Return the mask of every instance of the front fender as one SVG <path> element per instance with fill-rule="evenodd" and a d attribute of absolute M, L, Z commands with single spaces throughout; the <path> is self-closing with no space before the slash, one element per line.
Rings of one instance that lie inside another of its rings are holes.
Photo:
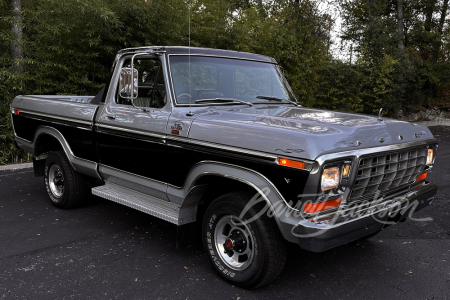
<path fill-rule="evenodd" d="M 284 238 L 295 243 L 296 240 L 291 233 L 292 228 L 303 218 L 296 216 L 297 209 L 293 208 L 283 197 L 274 185 L 263 175 L 253 170 L 239 166 L 215 161 L 202 161 L 194 166 L 189 173 L 183 187 L 179 188 L 169 185 L 167 192 L 170 201 L 175 202 L 181 202 L 181 211 L 184 208 L 191 208 L 198 205 L 199 197 L 190 197 L 191 193 L 196 193 L 195 187 L 195 183 L 200 177 L 209 175 L 220 176 L 241 182 L 248 185 L 258 192 L 265 201 L 268 209 L 267 213 L 273 216 Z"/>

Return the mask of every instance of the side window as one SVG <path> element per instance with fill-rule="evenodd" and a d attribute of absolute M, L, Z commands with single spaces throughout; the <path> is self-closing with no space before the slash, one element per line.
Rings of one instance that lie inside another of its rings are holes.
<path fill-rule="evenodd" d="M 134 67 L 138 72 L 138 97 L 134 100 L 134 104 L 139 107 L 147 107 L 160 108 L 165 106 L 166 102 L 166 91 L 164 83 L 164 80 L 161 63 L 159 59 L 149 59 L 134 59 Z M 131 101 L 120 97 L 117 93 L 116 100 L 117 104 L 131 105 Z M 126 60 L 122 67 L 131 67 L 131 60 Z"/>

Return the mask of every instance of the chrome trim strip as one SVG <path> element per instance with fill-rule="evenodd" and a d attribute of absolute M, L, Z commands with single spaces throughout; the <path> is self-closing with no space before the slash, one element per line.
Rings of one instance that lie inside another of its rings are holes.
<path fill-rule="evenodd" d="M 11 124 L 13 131 L 15 137 L 18 137 L 16 133 L 13 120 L 14 110 L 12 107 L 12 103 L 11 102 L 10 109 L 10 118 Z"/>
<path fill-rule="evenodd" d="M 113 62 L 113 64 L 111 70 L 113 72 L 119 61 L 123 56 L 127 55 L 131 55 L 137 51 L 140 51 L 148 55 L 161 55 L 162 53 L 166 53 L 165 48 L 166 47 L 154 46 L 144 46 L 142 47 L 135 47 L 122 49 L 118 51 Z"/>
<path fill-rule="evenodd" d="M 118 51 L 118 53 L 123 54 L 130 54 L 125 52 L 130 52 L 139 50 L 139 51 L 147 49 L 148 51 L 152 51 L 149 53 L 159 53 L 166 52 L 164 46 L 143 46 L 139 47 L 135 47 L 125 48 Z"/>
<path fill-rule="evenodd" d="M 52 95 L 48 95 L 48 96 L 52 97 L 47 99 L 43 97 L 46 97 L 47 95 L 43 96 L 37 95 L 20 95 L 22 96 L 17 96 L 23 99 L 41 100 L 49 100 L 53 102 L 61 102 L 75 104 L 93 105 L 95 104 L 90 104 L 90 101 L 96 96 L 71 96 L 73 95 L 67 96 L 61 96 L 57 98 L 53 98 L 56 97 Z M 77 99 L 74 101 L 68 100 L 73 98 Z M 82 101 L 77 101 L 79 99 Z M 86 102 L 83 101 L 86 100 Z"/>
<path fill-rule="evenodd" d="M 22 141 L 23 142 L 28 143 L 32 143 L 34 142 L 25 139 L 18 136 L 15 136 L 15 139 L 18 139 Z"/>
<path fill-rule="evenodd" d="M 214 57 L 220 58 L 235 59 L 251 61 L 267 63 L 272 64 L 278 64 L 277 62 L 273 61 L 267 61 L 258 59 L 254 59 L 238 57 L 225 55 L 218 55 L 206 54 L 198 53 L 194 54 L 182 53 L 171 53 L 173 54 L 168 54 L 169 58 L 171 56 L 195 56 Z"/>
<path fill-rule="evenodd" d="M 50 135 L 59 141 L 67 158 L 72 167 L 78 172 L 102 179 L 102 178 L 98 173 L 97 163 L 86 159 L 75 156 L 72 151 L 67 141 L 61 133 L 56 129 L 52 127 L 46 126 L 40 126 L 36 131 L 34 141 L 27 141 L 18 137 L 15 137 L 24 141 L 23 144 L 28 144 L 27 147 L 33 150 L 31 154 L 35 155 L 35 151 L 34 151 L 37 138 L 41 135 L 44 134 Z"/>
<path fill-rule="evenodd" d="M 92 119 L 91 121 L 87 121 L 75 119 L 67 117 L 61 117 L 53 115 L 31 111 L 21 109 L 17 109 L 24 113 L 39 116 L 46 117 L 70 122 L 83 124 L 87 125 L 92 126 Z M 13 108 L 11 109 L 15 109 L 16 108 Z"/>
<path fill-rule="evenodd" d="M 81 127 L 77 125 L 72 125 L 67 123 L 63 123 L 53 120 L 52 119 L 51 123 L 54 124 L 65 126 L 76 128 L 78 129 L 90 131 L 92 127 Z M 41 119 L 38 117 L 25 116 L 27 117 L 25 118 L 36 120 L 45 122 L 45 120 Z"/>
<path fill-rule="evenodd" d="M 168 186 L 167 193 L 170 200 L 176 202 L 175 198 L 183 198 L 183 201 L 180 201 L 182 208 L 184 201 L 188 196 L 194 185 L 193 185 L 196 179 L 202 176 L 209 175 L 214 175 L 228 178 L 239 181 L 255 189 L 263 198 L 272 213 L 277 224 L 280 229 L 282 234 L 285 239 L 290 240 L 290 234 L 285 230 L 281 230 L 289 217 L 285 214 L 277 215 L 275 206 L 280 205 L 281 203 L 292 209 L 279 192 L 267 178 L 260 174 L 252 170 L 228 164 L 211 161 L 203 161 L 195 165 L 197 166 L 190 171 L 192 172 L 199 169 L 204 165 L 210 169 L 215 166 L 208 166 L 207 163 L 211 163 L 216 165 L 216 171 L 217 169 L 217 164 L 225 167 L 231 167 L 239 172 L 246 172 L 243 174 L 248 174 L 252 176 L 257 176 L 257 179 L 261 181 L 259 186 L 248 179 L 228 174 L 206 170 L 206 172 L 199 170 L 199 176 L 193 177 L 188 181 L 192 184 L 188 186 L 185 182 L 185 186 L 181 189 Z M 272 201 L 268 197 L 270 192 Z M 268 190 L 264 191 L 265 187 Z M 291 224 L 296 225 L 296 222 Z"/>
<path fill-rule="evenodd" d="M 208 164 L 214 164 L 223 166 L 243 171 L 250 173 L 259 177 L 268 184 L 268 185 L 285 204 L 289 208 L 295 211 L 298 211 L 298 209 L 294 208 L 287 202 L 273 183 L 266 177 L 260 173 L 256 171 L 243 167 L 226 163 L 214 161 L 201 161 L 194 165 L 191 169 L 186 177 L 186 180 L 183 187 L 177 187 L 168 183 L 168 189 L 167 191 L 169 195 L 169 188 L 172 188 L 180 192 L 186 189 L 188 182 L 188 178 L 191 184 L 187 190 L 190 191 L 193 187 L 196 180 L 201 177 L 207 175 L 216 175 L 220 176 L 234 179 L 254 186 L 254 184 L 242 178 L 235 177 L 231 175 L 225 173 L 210 171 L 201 173 L 194 178 L 190 180 L 189 178 L 194 172 L 197 168 L 203 165 Z M 262 192 L 259 188 L 255 188 L 260 192 Z M 265 198 L 266 200 L 270 202 L 266 196 Z M 176 197 L 176 194 L 170 194 Z M 184 195 L 184 199 L 188 194 Z"/>
<path fill-rule="evenodd" d="M 153 133 L 137 130 L 128 129 L 114 126 L 100 124 L 96 124 L 96 127 L 109 129 L 121 131 L 153 137 L 160 138 L 164 140 L 169 140 L 187 143 L 190 144 L 218 149 L 239 153 L 250 155 L 257 156 L 273 160 L 273 163 L 276 163 L 278 156 L 262 152 L 252 150 L 248 150 L 241 148 L 232 146 L 228 146 L 214 143 L 201 141 L 183 137 L 178 137 L 170 135 L 166 135 Z M 311 164 L 312 167 L 313 162 L 300 159 L 296 159 L 303 161 L 307 164 Z"/>
<path fill-rule="evenodd" d="M 146 136 L 159 138 L 164 139 L 166 138 L 166 135 L 154 133 L 147 132 L 145 131 L 135 130 L 119 127 L 107 125 L 99 123 L 98 122 L 95 126 L 99 128 L 111 129 L 112 130 L 122 131 L 130 133 L 144 135 Z"/>
<path fill-rule="evenodd" d="M 169 140 L 183 142 L 201 146 L 209 147 L 223 150 L 235 152 L 251 155 L 256 156 L 267 158 L 273 160 L 274 164 L 276 162 L 277 156 L 276 156 L 262 152 L 250 150 L 245 149 L 232 146 L 229 146 L 207 142 L 197 140 L 189 139 L 191 138 L 178 137 L 167 135 L 167 140 Z"/>
<path fill-rule="evenodd" d="M 162 182 L 155 180 L 139 175 L 122 170 L 117 169 L 103 164 L 99 164 L 98 170 L 104 179 L 105 180 L 130 189 L 133 189 L 142 193 L 156 197 L 165 201 L 169 201 L 167 194 L 167 183 Z M 117 179 L 123 182 L 118 182 L 116 179 Z"/>
<path fill-rule="evenodd" d="M 146 177 L 136 174 L 132 173 L 122 170 L 116 168 L 103 164 L 99 164 L 99 167 L 102 167 L 107 168 L 113 170 L 117 172 L 119 172 L 132 176 L 140 178 L 144 180 L 146 180 L 151 181 L 155 183 L 167 185 L 168 184 L 157 180 L 156 180 Z"/>
<path fill-rule="evenodd" d="M 256 171 L 246 168 L 230 164 L 220 162 L 212 161 L 201 161 L 193 166 L 186 177 L 186 181 L 196 168 L 201 165 L 208 164 L 217 164 L 228 167 L 237 169 L 251 173 L 258 176 L 262 179 L 267 182 L 269 186 L 270 186 L 289 208 L 295 211 L 299 211 L 298 210 L 290 206 L 288 202 L 284 198 L 272 182 L 268 178 Z M 146 177 L 125 171 L 114 168 L 107 165 L 99 164 L 99 168 L 108 168 L 112 170 L 143 179 L 156 184 L 166 185 L 179 191 L 185 189 L 187 182 L 184 183 L 183 187 L 179 187 L 166 183 Z M 251 183 L 249 181 L 223 173 L 217 172 L 208 172 L 206 173 L 202 173 L 194 178 L 188 190 L 192 190 L 194 182 L 199 178 L 203 176 L 212 174 L 234 179 L 243 182 L 250 184 L 261 193 L 260 189 L 255 186 Z M 183 199 L 188 195 L 186 194 Z"/>
<path fill-rule="evenodd" d="M 67 141 L 60 131 L 52 127 L 46 126 L 40 126 L 37 131 L 38 134 L 39 130 L 39 129 L 44 128 L 51 130 L 53 130 L 60 135 L 63 142 L 67 148 L 71 156 L 82 161 L 92 163 L 96 163 L 89 160 L 75 156 L 70 147 Z M 43 132 L 40 134 L 48 134 L 53 136 L 59 140 L 59 138 L 55 135 L 50 132 Z M 36 141 L 36 136 L 35 139 Z M 35 141 L 34 142 L 35 144 Z"/>

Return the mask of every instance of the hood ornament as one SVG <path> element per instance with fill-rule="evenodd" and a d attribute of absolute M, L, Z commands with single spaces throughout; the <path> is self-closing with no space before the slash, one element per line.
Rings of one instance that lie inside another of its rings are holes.
<path fill-rule="evenodd" d="M 383 108 L 380 108 L 378 118 L 379 121 L 383 121 L 382 114 L 383 116 Z"/>

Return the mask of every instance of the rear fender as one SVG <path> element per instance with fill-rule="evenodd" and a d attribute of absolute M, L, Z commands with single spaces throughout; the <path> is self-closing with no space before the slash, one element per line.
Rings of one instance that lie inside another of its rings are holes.
<path fill-rule="evenodd" d="M 16 136 L 15 140 L 21 148 L 32 154 L 36 156 L 36 160 L 45 159 L 45 154 L 40 153 L 36 153 L 36 147 L 37 143 L 42 136 L 45 135 L 51 136 L 53 138 L 58 141 L 62 148 L 72 167 L 78 172 L 86 175 L 92 177 L 96 178 L 101 179 L 101 178 L 97 171 L 97 163 L 84 159 L 75 156 L 72 151 L 69 145 L 63 135 L 56 129 L 52 127 L 46 126 L 40 126 L 35 133 L 33 141 L 28 141 L 23 139 Z"/>

